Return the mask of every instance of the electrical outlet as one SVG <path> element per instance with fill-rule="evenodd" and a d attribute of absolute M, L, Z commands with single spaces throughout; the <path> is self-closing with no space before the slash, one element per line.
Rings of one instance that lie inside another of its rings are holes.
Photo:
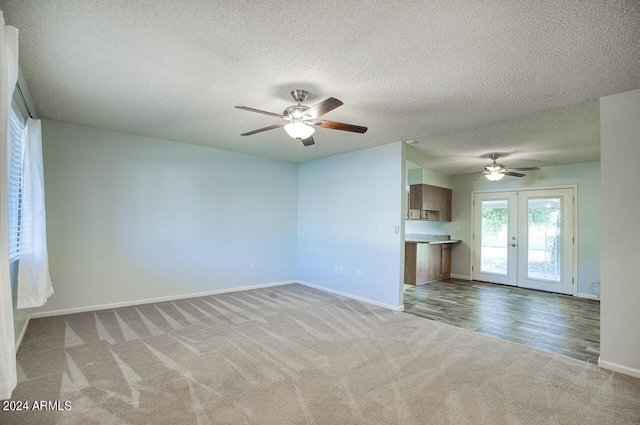
<path fill-rule="evenodd" d="M 343 274 L 344 272 L 343 266 L 339 266 L 339 274 Z"/>
<path fill-rule="evenodd" d="M 255 270 L 255 265 L 252 261 L 249 266 L 249 269 L 253 270 L 254 268 Z"/>
<path fill-rule="evenodd" d="M 362 272 L 361 270 L 357 270 L 357 276 L 358 278 L 362 278 Z"/>
<path fill-rule="evenodd" d="M 399 234 L 400 226 L 397 226 L 397 224 L 394 228 L 394 230 L 395 234 Z"/>
<path fill-rule="evenodd" d="M 339 268 L 336 264 L 336 266 L 334 266 L 334 273 L 338 274 L 339 272 Z"/>

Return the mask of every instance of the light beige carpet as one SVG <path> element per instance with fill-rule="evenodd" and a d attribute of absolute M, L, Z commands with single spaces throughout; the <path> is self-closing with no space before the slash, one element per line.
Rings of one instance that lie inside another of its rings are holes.
<path fill-rule="evenodd" d="M 71 401 L 71 411 L 0 412 L 0 424 L 318 424 L 638 424 L 640 417 L 640 380 L 602 370 L 593 365 L 406 314 L 397 313 L 296 285 L 33 320 L 18 355 L 19 381 L 13 400 Z"/>

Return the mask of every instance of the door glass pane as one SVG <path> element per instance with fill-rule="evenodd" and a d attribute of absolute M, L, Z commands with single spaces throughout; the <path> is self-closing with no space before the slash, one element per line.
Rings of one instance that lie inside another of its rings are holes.
<path fill-rule="evenodd" d="M 490 200 L 488 201 L 482 201 L 481 243 L 481 272 L 504 275 L 508 274 L 507 260 L 508 254 L 508 200 Z"/>
<path fill-rule="evenodd" d="M 558 282 L 562 282 L 561 269 L 561 217 L 562 200 L 558 197 L 554 198 L 528 198 L 528 251 L 527 255 L 528 261 L 528 278 Z"/>

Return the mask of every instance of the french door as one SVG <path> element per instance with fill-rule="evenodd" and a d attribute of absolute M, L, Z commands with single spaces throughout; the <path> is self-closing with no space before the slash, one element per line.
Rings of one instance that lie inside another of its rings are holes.
<path fill-rule="evenodd" d="M 509 285 L 517 286 L 517 228 L 517 192 L 497 192 L 495 193 L 474 194 L 474 232 L 473 236 L 474 250 L 473 279 L 478 280 Z"/>
<path fill-rule="evenodd" d="M 549 189 L 506 192 L 479 193 L 474 195 L 473 265 L 472 270 L 473 279 L 496 283 L 573 295 L 574 245 L 574 196 L 573 189 Z"/>

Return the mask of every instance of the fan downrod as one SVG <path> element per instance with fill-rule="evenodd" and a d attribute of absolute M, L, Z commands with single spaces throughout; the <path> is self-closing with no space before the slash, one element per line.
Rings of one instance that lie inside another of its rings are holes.
<path fill-rule="evenodd" d="M 305 101 L 308 94 L 308 91 L 301 89 L 296 89 L 291 91 L 291 95 L 295 101 L 299 104 Z"/>

